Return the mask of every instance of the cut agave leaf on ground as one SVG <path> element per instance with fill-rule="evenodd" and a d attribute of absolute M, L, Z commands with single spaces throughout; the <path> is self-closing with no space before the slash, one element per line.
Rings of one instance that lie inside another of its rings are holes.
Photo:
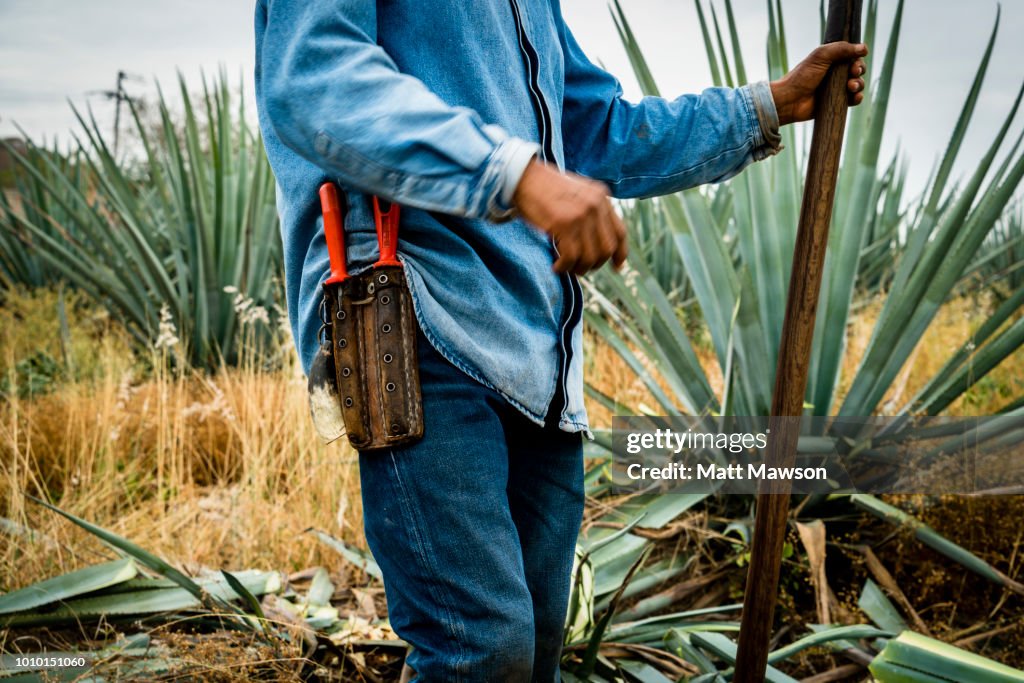
<path fill-rule="evenodd" d="M 0 596 L 0 615 L 29 610 L 59 601 L 64 601 L 81 595 L 113 586 L 134 578 L 138 573 L 138 569 L 131 557 L 92 566 L 45 580 Z"/>
<path fill-rule="evenodd" d="M 599 550 L 625 537 L 639 522 L 643 518 L 640 514 L 624 524 L 621 528 L 605 527 L 593 527 L 585 535 L 578 538 L 577 542 L 589 556 Z M 604 522 L 623 523 L 623 516 L 612 512 L 599 520 Z"/>
<path fill-rule="evenodd" d="M 197 583 L 162 559 L 126 539 L 63 510 L 43 500 L 30 496 L 26 496 L 35 502 L 66 518 L 82 528 L 96 536 L 115 549 L 134 558 L 141 564 L 169 579 L 201 601 L 205 600 L 203 594 Z"/>
<path fill-rule="evenodd" d="M 717 673 L 717 669 L 711 660 L 692 644 L 689 633 L 675 629 L 669 629 L 664 638 L 664 645 L 667 650 L 696 666 L 702 674 Z"/>
<path fill-rule="evenodd" d="M 627 630 L 642 627 L 658 627 L 663 631 L 673 627 L 683 628 L 688 624 L 694 622 L 700 617 L 736 612 L 742 610 L 742 604 L 735 603 L 654 616 L 632 622 L 616 624 L 610 629 L 610 633 L 618 635 Z M 718 622 L 728 626 L 734 630 L 738 627 L 736 622 Z"/>
<path fill-rule="evenodd" d="M 594 591 L 596 596 L 604 596 L 617 590 L 635 562 L 652 543 L 648 540 L 630 534 L 617 539 L 614 543 L 604 546 L 590 555 L 590 560 L 594 570 Z"/>
<path fill-rule="evenodd" d="M 907 629 L 907 625 L 897 609 L 877 584 L 873 580 L 867 579 L 859 599 L 858 606 L 871 620 L 881 628 L 896 633 L 902 632 Z"/>
<path fill-rule="evenodd" d="M 877 656 L 869 667 L 871 672 L 880 683 L 916 683 L 937 681 L 943 683 L 1024 683 L 1024 671 L 1017 670 L 981 656 L 911 631 L 906 631 L 896 638 L 890 640 L 883 651 Z"/>
<path fill-rule="evenodd" d="M 691 642 L 731 665 L 735 663 L 737 648 L 737 644 L 730 638 L 720 633 L 708 632 L 697 632 L 691 634 Z M 769 683 L 798 683 L 795 679 L 769 665 L 765 674 L 765 680 Z M 722 675 L 731 678 L 730 672 L 722 672 Z"/>
<path fill-rule="evenodd" d="M 331 596 L 333 595 L 335 588 L 329 577 L 327 570 L 322 567 L 319 567 L 312 578 L 310 587 L 307 594 L 307 601 L 308 605 L 316 607 L 329 605 Z"/>
<path fill-rule="evenodd" d="M 160 588 L 169 588 L 178 587 L 178 584 L 171 580 L 163 577 L 149 577 L 140 575 L 132 579 L 109 587 L 98 592 L 101 594 L 110 594 L 122 592 L 148 590 Z"/>
<path fill-rule="evenodd" d="M 723 570 L 710 570 L 703 572 L 695 572 L 692 576 L 668 585 L 661 590 L 638 601 L 629 608 L 621 612 L 617 621 L 637 621 L 658 612 L 663 612 L 679 602 L 688 598 L 697 596 L 708 591 L 723 578 L 724 574 Z"/>
<path fill-rule="evenodd" d="M 203 607 L 203 603 L 188 591 L 179 587 L 175 587 L 79 598 L 65 602 L 53 610 L 44 612 L 32 611 L 19 613 L 0 618 L 0 624 L 13 627 L 52 625 L 147 614 L 195 610 Z M 243 571 L 232 575 L 251 595 L 257 596 L 280 591 L 282 586 L 281 576 L 276 572 Z M 225 578 L 200 580 L 199 589 L 219 601 L 230 601 L 242 599 Z"/>
<path fill-rule="evenodd" d="M 690 562 L 693 558 L 689 556 L 678 556 L 667 558 L 645 568 L 634 577 L 630 585 L 622 596 L 627 599 L 653 589 L 658 586 L 666 585 L 687 570 L 690 566 Z M 611 596 L 607 595 L 595 604 L 595 610 L 600 611 L 607 607 L 610 602 Z"/>
<path fill-rule="evenodd" d="M 317 537 L 330 547 L 336 551 L 345 559 L 375 579 L 382 581 L 382 572 L 370 553 L 351 546 L 340 540 L 322 531 L 313 529 L 313 531 Z"/>
<path fill-rule="evenodd" d="M 853 494 L 850 499 L 855 505 L 892 524 L 905 527 L 912 530 L 916 538 L 929 547 L 973 572 L 1020 595 L 1024 595 L 1024 585 L 1010 578 L 971 552 L 947 539 L 932 528 L 911 515 L 868 494 Z"/>
<path fill-rule="evenodd" d="M 627 629 L 614 637 L 609 636 L 608 640 L 625 643 L 655 645 L 663 644 L 665 633 L 665 627 L 639 627 Z M 673 628 L 682 633 L 711 632 L 722 633 L 735 633 L 739 631 L 739 623 L 728 621 L 693 621 L 676 624 Z"/>
<path fill-rule="evenodd" d="M 621 522 L 631 521 L 635 520 L 638 527 L 649 529 L 661 529 L 687 511 L 708 497 L 709 493 L 705 491 L 692 493 L 686 493 L 679 491 L 668 495 L 648 495 L 638 496 L 617 506 L 615 514 L 608 517 L 606 521 L 612 521 L 612 516 Z M 622 519 L 621 514 L 627 515 L 627 519 Z"/>
<path fill-rule="evenodd" d="M 641 683 L 673 683 L 672 679 L 667 677 L 651 665 L 647 663 L 634 659 L 619 658 L 616 662 L 620 669 L 624 671 L 632 678 Z"/>

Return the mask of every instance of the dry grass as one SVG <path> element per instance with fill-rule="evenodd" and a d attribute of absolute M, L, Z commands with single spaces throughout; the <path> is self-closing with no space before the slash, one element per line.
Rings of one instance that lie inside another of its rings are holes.
<path fill-rule="evenodd" d="M 45 496 L 69 511 L 123 535 L 155 553 L 187 567 L 259 568 L 291 571 L 315 565 L 335 566 L 337 558 L 303 530 L 315 526 L 352 542 L 361 543 L 361 510 L 355 454 L 342 442 L 323 447 L 313 431 L 306 409 L 305 381 L 294 363 L 284 371 L 265 372 L 254 367 L 226 370 L 212 377 L 182 376 L 160 371 L 139 382 L 142 372 L 112 339 L 102 336 L 96 340 L 96 373 L 88 379 L 58 384 L 55 390 L 27 401 L 12 395 L 0 408 L 0 514 L 45 536 L 54 544 L 21 542 L 0 544 L 0 588 L 7 590 L 93 561 L 102 550 L 86 533 L 26 500 L 25 493 Z M 4 350 L 9 361 L 16 350 L 10 342 Z M 39 321 L 26 318 L 25 327 L 35 327 Z"/>
<path fill-rule="evenodd" d="M 307 414 L 304 380 L 294 360 L 284 370 L 267 372 L 253 366 L 225 370 L 211 377 L 147 371 L 132 359 L 116 326 L 71 299 L 67 341 L 77 378 L 55 383 L 55 390 L 31 399 L 12 398 L 0 406 L 0 515 L 37 531 L 53 541 L 54 546 L 24 541 L 0 544 L 0 589 L 9 589 L 94 561 L 104 550 L 85 533 L 27 501 L 26 492 L 57 500 L 63 508 L 126 536 L 158 554 L 187 567 L 259 568 L 293 571 L 315 565 L 338 566 L 337 557 L 303 530 L 315 526 L 357 544 L 363 544 L 356 455 L 344 444 L 320 445 Z M 0 310 L 0 360 L 10 380 L 18 361 L 41 350 L 60 358 L 54 293 L 10 298 Z M 944 309 L 893 391 L 910 397 L 982 319 L 981 307 L 970 301 L 957 301 Z M 588 377 L 599 379 L 602 390 L 628 405 L 657 405 L 614 353 L 588 336 Z M 959 412 L 991 413 L 1023 390 L 1024 352 L 1019 351 L 992 376 L 953 407 Z M 844 379 L 853 372 L 869 336 L 878 308 L 870 305 L 851 324 Z M 714 385 L 721 381 L 710 349 L 697 349 Z M 597 405 L 590 406 L 595 425 L 609 425 L 611 415 Z"/>

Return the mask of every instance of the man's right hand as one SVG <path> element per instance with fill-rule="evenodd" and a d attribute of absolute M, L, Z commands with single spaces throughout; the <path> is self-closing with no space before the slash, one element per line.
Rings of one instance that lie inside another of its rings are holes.
<path fill-rule="evenodd" d="M 605 185 L 578 175 L 560 172 L 556 166 L 534 159 L 527 165 L 514 194 L 514 202 L 521 216 L 530 223 L 552 236 L 559 254 L 554 266 L 555 272 L 570 272 L 580 275 L 598 268 L 611 258 L 615 269 L 622 267 L 628 252 L 625 227 L 612 205 Z"/>

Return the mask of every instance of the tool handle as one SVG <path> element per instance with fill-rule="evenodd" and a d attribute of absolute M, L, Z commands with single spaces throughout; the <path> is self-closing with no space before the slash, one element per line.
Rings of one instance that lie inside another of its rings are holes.
<path fill-rule="evenodd" d="M 861 30 L 862 0 L 830 0 L 828 13 L 823 40 L 823 44 L 841 41 L 846 41 L 852 43 L 861 43 Z"/>
<path fill-rule="evenodd" d="M 324 182 L 319 189 L 319 194 L 323 218 L 324 232 L 329 255 L 331 274 L 324 284 L 333 284 L 343 282 L 348 276 L 345 251 L 343 221 L 343 214 L 337 190 L 333 182 Z"/>
<path fill-rule="evenodd" d="M 372 199 L 380 256 L 374 267 L 385 266 L 402 266 L 397 259 L 397 252 L 399 229 L 400 206 L 393 202 L 382 201 L 375 195 Z"/>
<path fill-rule="evenodd" d="M 768 468 L 792 466 L 795 461 L 811 356 L 817 311 L 847 115 L 848 64 L 832 64 L 816 95 L 815 118 L 786 305 L 769 420 L 771 435 L 765 457 Z M 784 544 L 788 526 L 791 483 L 787 480 L 763 480 L 760 484 L 741 620 L 733 683 L 763 683 L 767 667 Z M 830 0 L 824 42 L 860 42 L 862 0 Z"/>

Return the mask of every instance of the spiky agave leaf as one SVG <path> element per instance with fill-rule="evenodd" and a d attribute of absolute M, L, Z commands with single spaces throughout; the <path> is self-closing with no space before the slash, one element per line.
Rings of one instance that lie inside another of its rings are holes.
<path fill-rule="evenodd" d="M 594 626 L 595 613 L 594 572 L 587 553 L 578 544 L 575 550 L 569 606 L 567 611 L 564 637 L 563 642 L 568 645 L 588 638 Z"/>
<path fill-rule="evenodd" d="M 57 602 L 62 602 L 80 595 L 110 587 L 127 581 L 137 576 L 138 570 L 134 561 L 130 557 L 87 567 L 35 583 L 18 590 L 0 595 L 0 615 L 26 611 Z"/>
<path fill-rule="evenodd" d="M 199 583 L 186 575 L 166 561 L 125 538 L 57 507 L 45 501 L 26 494 L 29 499 L 57 513 L 95 536 L 120 553 L 131 557 L 145 567 L 172 581 L 200 605 L 213 612 L 219 612 L 238 616 L 244 628 L 259 630 L 259 626 L 246 618 L 245 612 L 230 602 L 231 597 L 225 597 L 218 592 L 209 592 Z"/>
<path fill-rule="evenodd" d="M 345 559 L 378 581 L 382 580 L 382 573 L 380 568 L 369 552 L 354 547 L 320 530 L 310 529 L 318 538 L 341 555 Z"/>
<path fill-rule="evenodd" d="M 45 610 L 30 609 L 0 617 L 0 623 L 9 627 L 24 627 L 48 625 L 74 624 L 101 619 L 115 619 L 129 616 L 199 610 L 206 607 L 205 596 L 202 600 L 183 587 L 145 589 L 122 592 L 96 594 L 62 601 L 55 609 Z M 257 596 L 279 591 L 282 585 L 280 575 L 276 572 L 245 571 L 234 574 L 231 578 L 199 579 L 196 583 L 206 596 L 224 604 L 239 598 L 258 606 Z M 262 619 L 261 610 L 253 610 L 253 614 Z"/>
<path fill-rule="evenodd" d="M 895 634 L 907 629 L 907 624 L 894 605 L 877 584 L 872 579 L 867 579 L 858 601 L 858 606 L 876 625 Z"/>

